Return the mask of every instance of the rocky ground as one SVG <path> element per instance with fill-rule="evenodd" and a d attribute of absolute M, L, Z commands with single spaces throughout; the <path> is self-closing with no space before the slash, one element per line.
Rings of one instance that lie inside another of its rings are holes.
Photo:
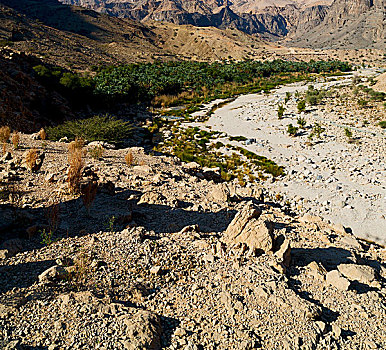
<path fill-rule="evenodd" d="M 284 204 L 289 200 L 291 207 L 305 213 L 318 215 L 351 228 L 355 235 L 382 243 L 386 243 L 386 181 L 385 155 L 386 151 L 386 133 L 378 124 L 386 118 L 383 102 L 370 101 L 364 92 L 353 87 L 353 76 L 348 76 L 309 83 L 298 83 L 282 87 L 269 94 L 249 95 L 241 96 L 234 101 L 216 110 L 207 122 L 192 124 L 206 130 L 222 132 L 225 137 L 217 139 L 225 144 L 240 145 L 257 154 L 265 156 L 285 167 L 287 175 L 265 186 L 275 192 Z M 297 104 L 311 84 L 315 89 L 327 91 L 328 96 L 315 106 L 308 106 L 305 112 L 298 113 Z M 296 137 L 289 136 L 287 129 L 289 124 L 296 126 L 299 116 L 306 121 L 306 127 L 299 129 Z M 325 129 L 320 138 L 314 137 L 311 143 L 309 137 L 316 122 Z M 362 71 L 355 74 L 364 77 L 361 83 L 365 84 L 372 71 Z M 229 136 L 246 136 L 247 141 L 229 141 Z M 281 103 L 285 108 L 283 119 L 279 119 L 277 111 Z M 367 106 L 361 108 L 357 102 L 363 98 L 369 101 Z M 345 135 L 345 127 L 353 133 L 351 139 Z M 285 104 L 285 97 L 288 92 L 292 95 Z M 196 117 L 206 111 L 196 112 Z"/>
<path fill-rule="evenodd" d="M 98 190 L 94 201 L 69 193 L 67 181 L 67 143 L 34 140 L 28 135 L 22 135 L 20 149 L 5 154 L 0 161 L 2 188 L 0 231 L 0 348 L 9 349 L 212 349 L 385 349 L 386 252 L 383 246 L 356 238 L 341 225 L 336 225 L 318 216 L 304 214 L 280 205 L 264 186 L 252 183 L 243 188 L 235 181 L 228 183 L 215 183 L 213 172 L 203 170 L 195 164 L 181 164 L 176 158 L 147 155 L 142 148 L 116 150 L 106 149 L 100 160 L 94 160 L 87 154 L 81 184 L 98 183 Z M 34 146 L 43 155 L 32 172 L 25 168 L 25 152 Z M 124 159 L 129 151 L 134 157 L 133 165 L 127 165 Z"/>

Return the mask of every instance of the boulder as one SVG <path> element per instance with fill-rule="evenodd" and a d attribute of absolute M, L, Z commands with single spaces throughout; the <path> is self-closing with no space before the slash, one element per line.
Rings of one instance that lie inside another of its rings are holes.
<path fill-rule="evenodd" d="M 230 197 L 230 193 L 228 188 L 226 184 L 225 183 L 221 183 L 214 186 L 210 193 L 211 196 L 214 201 L 219 203 L 228 202 L 228 201 Z"/>
<path fill-rule="evenodd" d="M 61 266 L 55 265 L 46 270 L 38 276 L 38 280 L 42 283 L 46 283 L 51 281 L 64 279 L 68 274 L 67 270 L 63 267 Z"/>
<path fill-rule="evenodd" d="M 342 275 L 338 270 L 332 270 L 326 274 L 326 280 L 327 284 L 331 285 L 342 291 L 347 291 L 350 285 L 350 282 L 344 277 Z"/>
<path fill-rule="evenodd" d="M 291 260 L 291 249 L 289 240 L 283 235 L 278 236 L 275 241 L 275 246 L 276 250 L 274 254 L 278 259 L 284 266 L 289 267 Z"/>
<path fill-rule="evenodd" d="M 260 217 L 261 213 L 260 209 L 255 206 L 251 203 L 248 203 L 242 210 L 238 212 L 226 230 L 223 238 L 223 242 L 231 246 L 236 246 L 244 244 L 248 247 L 251 252 L 255 254 L 263 253 L 272 250 L 273 246 L 273 223 Z"/>
<path fill-rule="evenodd" d="M 162 205 L 166 204 L 166 197 L 162 194 L 157 192 L 151 191 L 147 192 L 146 192 L 143 194 L 138 202 L 138 205 L 143 204 L 158 205 Z"/>
<path fill-rule="evenodd" d="M 338 267 L 339 272 L 344 276 L 350 280 L 353 281 L 357 281 L 361 283 L 368 284 L 372 282 L 376 279 L 375 272 L 373 268 L 369 266 L 353 264 L 340 264 Z"/>
<path fill-rule="evenodd" d="M 153 172 L 152 168 L 148 165 L 138 165 L 133 167 L 133 170 L 138 173 L 142 173 L 149 174 Z"/>
<path fill-rule="evenodd" d="M 126 315 L 123 316 L 123 321 L 126 326 L 126 334 L 127 339 L 124 344 L 125 348 L 129 350 L 136 350 L 140 349 L 155 350 L 161 349 L 161 325 L 160 318 L 156 315 L 148 311 L 143 310 L 139 310 L 137 313 L 130 317 Z"/>

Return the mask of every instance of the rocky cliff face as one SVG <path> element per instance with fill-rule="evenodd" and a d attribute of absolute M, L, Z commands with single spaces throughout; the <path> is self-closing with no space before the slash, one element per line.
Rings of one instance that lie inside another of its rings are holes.
<path fill-rule="evenodd" d="M 385 32 L 384 28 L 385 24 L 385 8 L 382 0 L 335 0 L 332 5 L 328 8 L 323 15 L 323 20 L 314 22 L 315 25 L 307 25 L 311 23 L 306 21 L 306 25 L 299 25 L 293 36 L 291 43 L 299 46 L 303 46 L 325 48 L 337 48 L 341 47 L 354 48 L 362 48 L 371 47 L 385 49 Z M 305 16 L 301 17 L 304 21 Z"/>
<path fill-rule="evenodd" d="M 274 2 L 270 1 L 236 0 L 232 1 L 222 0 L 213 0 L 206 2 L 199 0 L 138 0 L 58 0 L 66 4 L 85 6 L 111 15 L 139 20 L 150 20 L 165 21 L 177 24 L 190 24 L 198 26 L 213 26 L 219 28 L 236 28 L 250 34 L 261 34 L 267 38 L 272 39 L 285 37 L 296 45 L 316 47 L 327 46 L 357 46 L 364 47 L 371 46 L 376 43 L 382 44 L 382 38 L 384 34 L 384 18 L 382 0 L 335 0 L 331 4 L 331 0 L 319 1 L 311 0 L 307 1 L 283 0 Z"/>

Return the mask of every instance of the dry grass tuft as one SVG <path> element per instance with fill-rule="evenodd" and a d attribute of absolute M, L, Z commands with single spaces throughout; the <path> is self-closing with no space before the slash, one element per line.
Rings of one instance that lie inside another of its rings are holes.
<path fill-rule="evenodd" d="M 36 162 L 38 158 L 38 152 L 36 148 L 32 148 L 34 149 L 31 149 L 27 152 L 25 160 L 26 164 L 30 171 L 33 171 L 36 165 Z"/>
<path fill-rule="evenodd" d="M 125 161 L 128 166 L 130 166 L 134 165 L 134 157 L 131 151 L 130 151 L 126 154 L 125 159 Z"/>
<path fill-rule="evenodd" d="M 3 150 L 2 148 L 3 154 L 6 152 L 6 144 L 9 140 L 11 132 L 10 128 L 8 126 L 4 126 L 0 128 L 0 141 L 2 144 Z"/>
<path fill-rule="evenodd" d="M 42 128 L 39 132 L 38 134 L 41 140 L 46 140 L 47 136 L 46 132 L 44 128 Z"/>
<path fill-rule="evenodd" d="M 81 172 L 84 166 L 84 158 L 83 160 L 84 152 L 83 147 L 77 147 L 80 145 L 75 143 L 77 141 L 73 141 L 69 146 L 68 161 L 70 166 L 68 172 L 67 177 L 67 181 L 69 185 L 69 188 L 72 193 L 76 194 L 80 192 L 80 188 Z"/>
<path fill-rule="evenodd" d="M 69 153 L 76 151 L 77 149 L 81 149 L 83 148 L 85 144 L 85 140 L 81 138 L 77 137 L 76 137 L 74 141 L 70 142 L 70 143 L 68 147 Z"/>
<path fill-rule="evenodd" d="M 14 132 L 12 136 L 12 142 L 14 149 L 18 149 L 20 144 L 20 133 L 16 132 Z"/>

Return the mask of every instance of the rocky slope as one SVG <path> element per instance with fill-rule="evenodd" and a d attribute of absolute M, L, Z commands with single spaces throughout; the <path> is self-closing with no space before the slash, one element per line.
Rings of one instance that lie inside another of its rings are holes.
<path fill-rule="evenodd" d="M 139 20 L 150 20 L 165 21 L 177 24 L 192 24 L 198 26 L 214 26 L 220 28 L 235 28 L 250 34 L 259 34 L 271 40 L 288 36 L 292 44 L 309 47 L 339 47 L 362 48 L 369 47 L 384 48 L 384 8 L 381 0 L 373 2 L 365 0 L 351 1 L 342 0 L 326 1 L 281 1 L 277 2 L 269 1 L 219 1 L 203 2 L 199 0 L 190 1 L 174 0 L 161 1 L 149 0 L 132 1 L 122 0 L 105 1 L 85 0 L 59 0 L 64 3 L 83 6 L 115 16 L 124 17 Z"/>
<path fill-rule="evenodd" d="M 350 1 L 346 0 L 335 0 L 326 13 L 322 21 L 313 28 L 305 28 L 299 27 L 295 34 L 295 38 L 289 43 L 304 47 L 333 48 L 341 47 L 352 48 L 361 48 L 368 47 L 381 48 L 385 49 L 385 6 L 383 0 L 377 0 L 373 1 L 363 0 Z"/>
<path fill-rule="evenodd" d="M 196 28 L 192 26 L 180 26 L 159 23 L 155 21 L 146 25 L 131 20 L 115 18 L 77 7 L 72 7 L 60 4 L 55 0 L 47 0 L 37 3 L 31 0 L 14 1 L 6 0 L 1 2 L 10 6 L 0 5 L 0 39 L 3 45 L 8 45 L 15 50 L 31 53 L 50 63 L 74 69 L 83 69 L 91 66 L 105 63 L 111 64 L 171 59 L 190 59 L 211 61 L 228 58 L 241 59 L 248 56 L 257 58 L 261 56 L 262 49 L 272 47 L 260 39 L 235 30 L 231 31 L 222 31 L 215 28 Z"/>
<path fill-rule="evenodd" d="M 96 197 L 89 211 L 84 207 L 82 198 L 69 193 L 66 181 L 67 161 L 67 144 L 47 142 L 42 150 L 43 142 L 23 134 L 20 149 L 6 154 L 0 161 L 2 184 L 12 196 L 3 196 L 1 205 L 0 276 L 0 347 L 7 349 L 35 348 L 62 349 L 193 349 L 373 349 L 385 347 L 386 256 L 384 247 L 357 239 L 346 231 L 344 227 L 327 222 L 319 217 L 286 212 L 263 187 L 256 185 L 242 187 L 236 182 L 227 184 L 212 182 L 211 172 L 193 164 L 181 164 L 171 157 L 146 155 L 142 149 L 107 150 L 100 160 L 86 159 L 87 165 L 83 172 L 82 183 L 96 182 L 98 186 Z M 34 146 L 46 155 L 41 168 L 34 173 L 25 169 L 23 152 Z M 131 150 L 135 166 L 127 166 L 123 158 Z M 51 227 L 54 231 L 53 236 L 44 235 Z M 11 187 L 18 175 L 18 188 Z"/>
<path fill-rule="evenodd" d="M 32 67 L 39 64 L 40 61 L 30 56 L 14 54 L 12 51 L 2 50 L 0 52 L 0 124 L 9 125 L 12 129 L 24 131 L 38 130 L 44 125 L 61 122 L 66 119 L 75 117 L 69 103 L 63 96 L 53 89 L 48 89 L 41 84 L 33 73 Z"/>

